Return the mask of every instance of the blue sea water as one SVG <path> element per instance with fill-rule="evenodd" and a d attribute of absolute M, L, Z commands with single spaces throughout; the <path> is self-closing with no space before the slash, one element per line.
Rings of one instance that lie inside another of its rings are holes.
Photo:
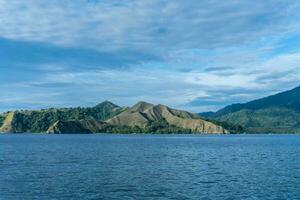
<path fill-rule="evenodd" d="M 232 135 L 222 136 L 192 135 L 43 135 L 25 134 L 27 135 L 0 135 L 0 200 L 84 199 L 118 199 L 122 200 L 131 199 L 139 199 L 143 200 L 152 199 L 196 199 L 214 200 L 223 199 L 260 199 L 264 200 L 273 199 L 300 199 L 300 135 Z"/>

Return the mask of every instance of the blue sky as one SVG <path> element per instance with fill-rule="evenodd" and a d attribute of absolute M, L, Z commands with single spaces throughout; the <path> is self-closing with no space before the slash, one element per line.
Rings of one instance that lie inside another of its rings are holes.
<path fill-rule="evenodd" d="M 29 0 L 25 1 L 13 0 L 0 0 L 0 111 L 19 109 L 36 109 L 49 107 L 92 106 L 106 99 L 123 106 L 129 106 L 140 100 L 165 104 L 178 108 L 198 112 L 219 109 L 226 105 L 238 102 L 244 102 L 289 89 L 300 85 L 300 12 L 300 2 L 292 0 L 267 0 L 263 1 L 237 0 L 220 1 L 214 0 L 118 0 Z"/>

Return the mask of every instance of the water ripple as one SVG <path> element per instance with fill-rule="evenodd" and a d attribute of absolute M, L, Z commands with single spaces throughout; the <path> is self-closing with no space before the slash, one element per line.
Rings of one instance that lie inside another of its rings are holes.
<path fill-rule="evenodd" d="M 274 135 L 270 136 L 260 135 L 215 136 L 196 136 L 172 135 L 168 136 L 81 135 L 0 135 L 0 200 L 13 200 L 22 199 L 26 200 L 61 199 L 154 199 L 210 199 L 215 200 L 222 199 L 265 199 L 300 199 L 300 135 Z"/>

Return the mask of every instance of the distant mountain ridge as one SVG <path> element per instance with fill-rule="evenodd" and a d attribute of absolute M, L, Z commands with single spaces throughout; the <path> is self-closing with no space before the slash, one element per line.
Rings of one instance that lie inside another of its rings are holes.
<path fill-rule="evenodd" d="M 69 108 L 55 109 L 55 108 L 36 111 L 14 111 L 2 114 L 0 120 L 0 132 L 13 133 L 24 133 L 28 132 L 33 133 L 116 133 L 207 133 L 211 134 L 215 133 L 220 134 L 230 133 L 221 126 L 202 119 L 197 115 L 184 111 L 173 109 L 163 105 L 155 105 L 141 101 L 130 108 L 123 108 L 107 101 L 102 103 L 90 108 Z"/>
<path fill-rule="evenodd" d="M 252 101 L 242 104 L 234 104 L 226 107 L 220 110 L 215 113 L 215 116 L 221 116 L 229 113 L 236 112 L 243 109 L 256 110 L 263 109 L 271 107 L 283 107 L 289 109 L 295 110 L 296 111 L 300 111 L 300 86 L 291 90 L 282 92 L 277 94 L 266 97 Z"/>
<path fill-rule="evenodd" d="M 300 133 L 300 87 L 293 88 L 294 89 L 252 101 L 242 104 L 234 104 L 226 107 L 214 113 L 209 113 L 207 116 L 207 113 L 200 114 L 200 116 L 211 118 L 221 121 L 243 126 L 247 132 L 262 133 L 268 132 L 273 133 Z"/>

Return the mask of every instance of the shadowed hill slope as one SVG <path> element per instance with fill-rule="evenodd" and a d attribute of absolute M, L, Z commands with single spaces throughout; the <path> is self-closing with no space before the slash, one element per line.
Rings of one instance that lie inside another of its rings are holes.
<path fill-rule="evenodd" d="M 234 104 L 226 107 L 220 110 L 215 113 L 210 113 L 207 117 L 215 119 L 220 121 L 243 126 L 246 132 L 255 133 L 300 133 L 300 87 L 293 88 L 294 89 L 263 98 L 246 103 L 242 104 Z M 205 116 L 205 113 L 202 115 Z"/>

